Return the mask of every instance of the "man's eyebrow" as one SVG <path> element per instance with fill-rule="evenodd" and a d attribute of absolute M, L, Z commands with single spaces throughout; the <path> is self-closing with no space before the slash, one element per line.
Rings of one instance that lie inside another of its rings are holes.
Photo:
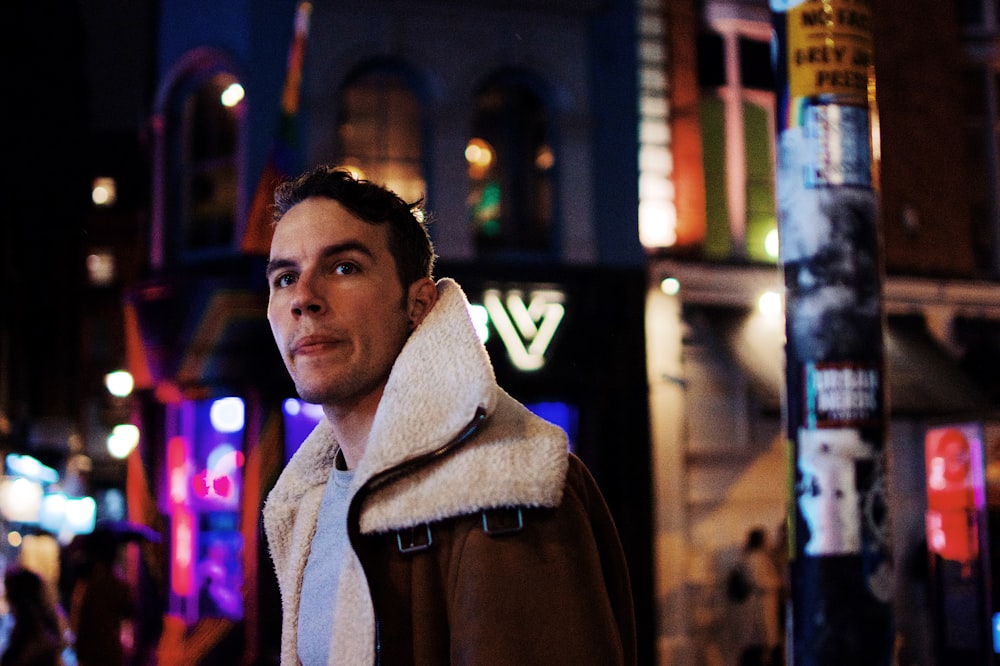
<path fill-rule="evenodd" d="M 324 248 L 321 253 L 321 257 L 325 258 L 352 251 L 360 252 L 370 258 L 374 258 L 374 254 L 368 246 L 359 240 L 348 240 L 343 242 L 331 245 Z"/>
<path fill-rule="evenodd" d="M 268 279 L 274 273 L 280 270 L 296 266 L 296 262 L 289 259 L 284 259 L 279 258 L 275 259 L 272 259 L 267 262 L 265 269 L 265 275 Z"/>
<path fill-rule="evenodd" d="M 333 244 L 323 248 L 321 255 L 324 259 L 344 253 L 353 251 L 361 253 L 370 258 L 374 258 L 374 254 L 370 248 L 362 242 L 357 240 L 350 240 L 339 243 Z M 265 276 L 269 277 L 274 273 L 283 269 L 296 267 L 298 264 L 295 260 L 280 258 L 276 258 L 268 261 L 265 269 Z"/>

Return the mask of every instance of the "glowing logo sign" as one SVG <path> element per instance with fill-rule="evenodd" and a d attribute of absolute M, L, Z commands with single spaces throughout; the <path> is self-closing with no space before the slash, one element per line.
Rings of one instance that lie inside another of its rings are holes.
<path fill-rule="evenodd" d="M 512 363 L 519 369 L 525 371 L 538 370 L 544 366 L 546 352 L 565 313 L 563 304 L 564 296 L 562 292 L 550 289 L 533 290 L 526 303 L 522 290 L 511 290 L 504 294 L 499 290 L 491 289 L 484 292 L 483 299 L 485 307 L 504 344 Z"/>

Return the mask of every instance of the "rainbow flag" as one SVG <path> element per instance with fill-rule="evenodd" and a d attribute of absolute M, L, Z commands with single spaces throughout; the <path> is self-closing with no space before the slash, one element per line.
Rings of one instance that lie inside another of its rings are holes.
<path fill-rule="evenodd" d="M 281 100 L 276 136 L 255 190 L 241 244 L 241 250 L 246 254 L 268 255 L 272 232 L 271 223 L 271 208 L 274 186 L 291 175 L 297 142 L 296 121 L 299 105 L 303 63 L 312 8 L 311 2 L 298 2 L 296 10 L 294 36 L 289 50 L 285 80 Z"/>

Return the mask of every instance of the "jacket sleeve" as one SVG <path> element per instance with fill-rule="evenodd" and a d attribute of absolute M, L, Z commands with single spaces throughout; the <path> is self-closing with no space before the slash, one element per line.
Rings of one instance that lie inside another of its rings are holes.
<path fill-rule="evenodd" d="M 626 564 L 615 526 L 593 478 L 579 460 L 572 457 L 563 498 L 558 508 L 525 510 L 522 530 L 515 534 L 493 536 L 480 529 L 469 529 L 453 550 L 448 575 L 451 664 L 592 664 L 601 666 L 636 663 L 634 613 Z"/>

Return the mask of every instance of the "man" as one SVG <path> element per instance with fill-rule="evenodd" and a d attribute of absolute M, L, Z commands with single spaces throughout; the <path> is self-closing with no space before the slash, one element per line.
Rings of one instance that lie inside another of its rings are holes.
<path fill-rule="evenodd" d="M 781 663 L 781 639 L 779 623 L 780 613 L 779 600 L 782 584 L 782 579 L 770 552 L 767 531 L 762 527 L 755 527 L 748 532 L 739 564 L 746 578 L 751 593 L 740 608 L 739 626 L 741 642 L 740 666 L 763 666 Z"/>
<path fill-rule="evenodd" d="M 466 298 L 455 281 L 432 281 L 433 250 L 417 209 L 387 190 L 337 169 L 319 167 L 277 188 L 275 225 L 267 271 L 270 293 L 267 319 L 300 397 L 323 406 L 325 416 L 290 461 L 266 501 L 264 521 L 282 595 L 282 664 L 324 664 L 629 664 L 635 662 L 634 619 L 627 572 L 618 537 L 598 488 L 579 460 L 568 454 L 565 433 L 528 412 L 497 386 L 489 360 L 468 316 Z"/>

